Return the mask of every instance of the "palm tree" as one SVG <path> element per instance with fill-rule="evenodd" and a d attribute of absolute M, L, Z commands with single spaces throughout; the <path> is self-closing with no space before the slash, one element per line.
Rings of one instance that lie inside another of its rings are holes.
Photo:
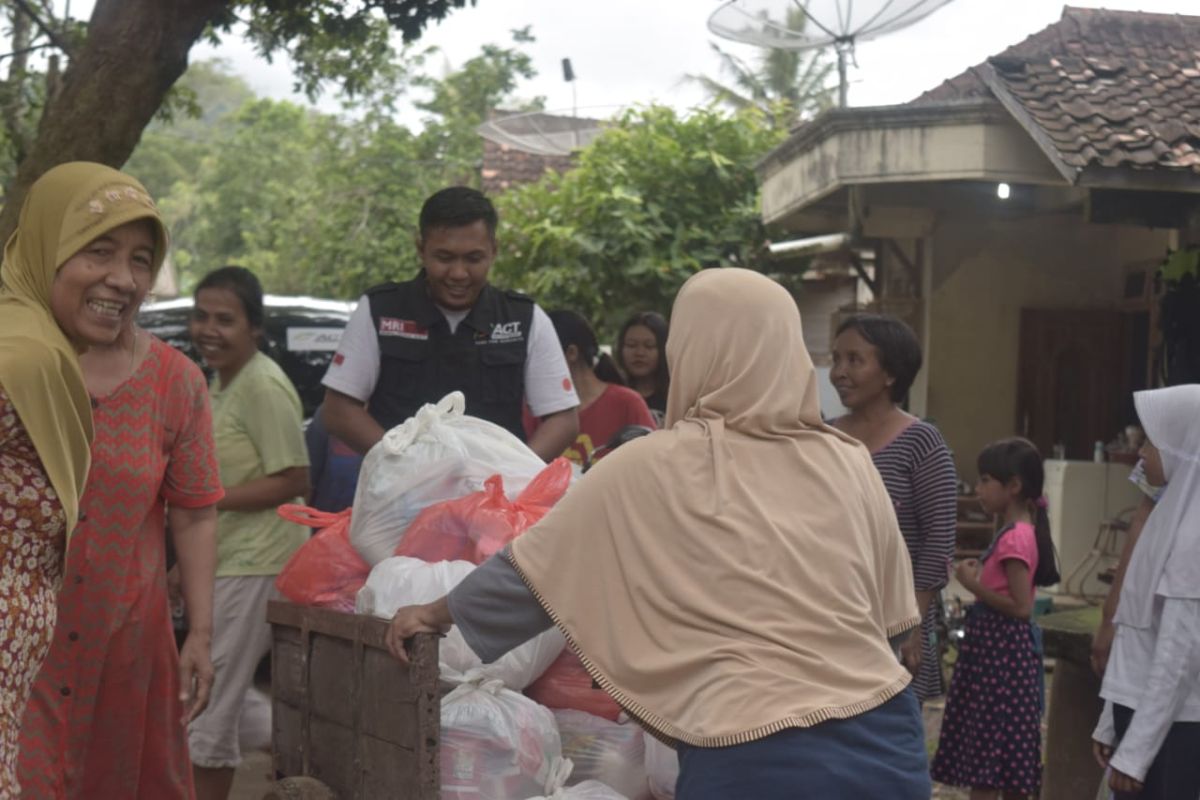
<path fill-rule="evenodd" d="M 833 106 L 837 86 L 829 86 L 829 79 L 836 67 L 825 49 L 801 50 L 762 47 L 755 67 L 710 41 L 710 46 L 721 60 L 721 72 L 730 77 L 730 84 L 706 75 L 687 74 L 686 79 L 702 86 L 713 101 L 738 109 L 754 107 L 762 111 L 771 125 L 789 125 L 797 119 L 807 119 Z M 789 11 L 786 26 L 790 30 L 801 31 L 807 21 L 803 8 L 794 8 Z"/>

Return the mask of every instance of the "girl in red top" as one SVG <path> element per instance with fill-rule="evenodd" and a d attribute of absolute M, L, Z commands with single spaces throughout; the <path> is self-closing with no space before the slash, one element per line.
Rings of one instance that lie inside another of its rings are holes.
<path fill-rule="evenodd" d="M 588 466 L 596 450 L 604 446 L 622 428 L 631 425 L 645 426 L 652 429 L 656 427 L 646 402 L 638 392 L 626 387 L 615 364 L 609 355 L 601 352 L 596 335 L 587 320 L 574 311 L 558 310 L 548 312 L 563 350 L 580 403 L 579 412 L 579 432 L 576 440 L 562 455 L 581 466 Z M 528 434 L 536 430 L 537 420 L 526 412 L 525 427 Z"/>
<path fill-rule="evenodd" d="M 971 788 L 971 800 L 994 800 L 1002 795 L 1007 800 L 1039 795 L 1041 779 L 1040 725 L 1042 712 L 1043 669 L 1040 644 L 1031 620 L 1036 587 L 1059 582 L 1043 491 L 1044 474 L 1041 456 L 1033 444 L 1023 439 L 1006 439 L 990 445 L 979 455 L 976 491 L 985 510 L 1000 517 L 1004 525 L 980 560 L 962 561 L 955 573 L 961 585 L 977 597 L 968 614 L 964 637 L 948 695 L 938 749 L 931 770 L 935 781 Z"/>

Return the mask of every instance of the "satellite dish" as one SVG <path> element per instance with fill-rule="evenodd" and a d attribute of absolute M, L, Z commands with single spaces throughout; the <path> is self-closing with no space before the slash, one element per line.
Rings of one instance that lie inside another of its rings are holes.
<path fill-rule="evenodd" d="M 572 114 L 543 111 L 509 113 L 500 111 L 496 117 L 478 126 L 476 130 L 483 137 L 495 143 L 527 153 L 543 156 L 567 156 L 590 143 L 610 124 L 607 120 L 579 117 Z"/>
<path fill-rule="evenodd" d="M 727 0 L 708 19 L 708 30 L 722 38 L 766 48 L 801 50 L 832 46 L 837 50 L 839 75 L 839 106 L 847 106 L 847 65 L 857 43 L 882 36 L 917 22 L 952 0 Z M 804 23 L 802 29 L 789 25 L 789 17 L 795 19 L 795 11 L 804 11 Z"/>

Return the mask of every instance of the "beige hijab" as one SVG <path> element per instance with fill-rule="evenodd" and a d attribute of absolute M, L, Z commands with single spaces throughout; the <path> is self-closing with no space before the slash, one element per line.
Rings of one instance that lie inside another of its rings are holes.
<path fill-rule="evenodd" d="M 778 731 L 862 714 L 900 693 L 910 680 L 886 639 L 918 625 L 910 562 L 888 496 L 864 446 L 821 423 L 813 365 L 803 344 L 800 316 L 788 292 L 758 273 L 729 269 L 704 271 L 685 283 L 675 302 L 666 354 L 672 375 L 666 429 L 622 447 L 573 487 L 550 514 L 513 543 L 514 564 L 603 688 L 659 736 L 701 746 L 723 746 L 751 741 Z"/>
<path fill-rule="evenodd" d="M 167 249 L 167 233 L 148 194 L 137 180 L 104 165 L 74 161 L 51 169 L 32 185 L 23 205 L 17 229 L 6 244 L 0 275 L 0 383 L 13 404 L 65 511 L 68 535 L 77 523 L 79 503 L 90 462 L 90 445 L 93 433 L 90 401 L 77 358 L 78 345 L 69 341 L 57 324 L 50 309 L 52 287 L 59 267 L 94 238 L 141 217 L 153 220 L 157 230 L 154 271 L 160 267 Z"/>

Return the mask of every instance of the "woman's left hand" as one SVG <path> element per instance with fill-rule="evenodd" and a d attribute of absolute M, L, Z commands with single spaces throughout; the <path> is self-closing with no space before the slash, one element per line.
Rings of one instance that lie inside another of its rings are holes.
<path fill-rule="evenodd" d="M 1111 772 L 1109 784 L 1111 789 L 1116 792 L 1136 794 L 1141 792 L 1143 788 L 1142 783 L 1114 769 Z"/>
<path fill-rule="evenodd" d="M 184 706 L 184 715 L 181 721 L 186 726 L 202 713 L 208 705 L 210 693 L 214 679 L 214 670 L 211 660 L 211 637 L 207 634 L 194 631 L 189 633 L 180 651 L 179 665 L 180 689 L 180 700 Z"/>
<path fill-rule="evenodd" d="M 922 648 L 923 641 L 920 626 L 918 626 L 908 638 L 901 644 L 899 649 L 902 663 L 911 674 L 915 677 L 920 670 L 923 655 Z"/>
<path fill-rule="evenodd" d="M 450 624 L 442 620 L 438 612 L 440 606 L 444 606 L 444 600 L 433 603 L 400 608 L 395 614 L 385 637 L 387 645 L 393 656 L 403 663 L 408 664 L 409 658 L 405 645 L 406 640 L 419 633 L 442 634 Z"/>
<path fill-rule="evenodd" d="M 965 588 L 970 590 L 977 584 L 981 569 L 980 562 L 976 559 L 965 559 L 958 564 L 955 570 L 955 576 L 959 583 Z"/>

